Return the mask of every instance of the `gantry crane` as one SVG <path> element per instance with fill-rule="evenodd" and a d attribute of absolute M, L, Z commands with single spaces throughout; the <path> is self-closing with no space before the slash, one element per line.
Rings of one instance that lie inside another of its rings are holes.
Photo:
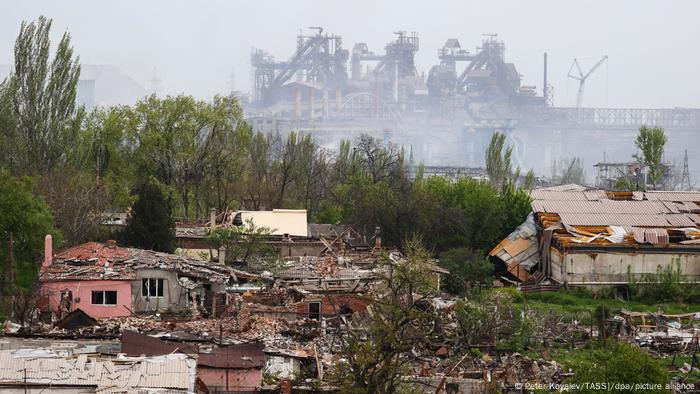
<path fill-rule="evenodd" d="M 575 79 L 579 81 L 579 87 L 577 96 L 576 107 L 580 108 L 582 104 L 584 89 L 585 82 L 590 75 L 596 70 L 608 59 L 608 55 L 604 55 L 587 73 L 584 74 L 577 59 L 575 58 L 570 68 L 568 73 L 568 77 Z M 578 75 L 572 75 L 572 71 L 575 67 L 578 72 Z"/>

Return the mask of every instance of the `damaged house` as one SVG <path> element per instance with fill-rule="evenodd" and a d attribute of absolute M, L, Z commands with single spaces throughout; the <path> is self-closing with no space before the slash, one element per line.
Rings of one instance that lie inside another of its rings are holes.
<path fill-rule="evenodd" d="M 585 286 L 593 289 L 604 286 L 625 286 L 632 280 L 638 280 L 663 270 L 678 271 L 683 282 L 700 282 L 700 192 L 612 192 L 573 185 L 532 190 L 532 213 L 527 220 L 490 252 L 513 280 L 527 284 L 544 283 Z"/>
<path fill-rule="evenodd" d="M 105 243 L 91 242 L 75 246 L 52 255 L 50 237 L 47 237 L 46 256 L 42 265 L 39 278 L 41 286 L 40 295 L 41 309 L 63 316 L 78 308 L 95 318 L 127 316 L 137 313 L 163 311 L 176 313 L 186 311 L 209 314 L 216 309 L 217 303 L 226 303 L 225 291 L 227 284 L 237 281 L 234 270 L 227 267 L 177 255 L 133 248 L 118 247 L 114 240 Z"/>
<path fill-rule="evenodd" d="M 225 211 L 218 213 L 212 209 L 209 220 L 205 221 L 180 222 L 176 223 L 176 240 L 177 246 L 182 252 L 196 256 L 206 256 L 211 254 L 212 260 L 218 260 L 221 256 L 215 251 L 207 238 L 216 228 L 226 228 L 237 227 L 242 228 L 251 222 L 257 227 L 267 227 L 271 234 L 261 237 L 265 245 L 276 251 L 280 258 L 287 258 L 301 256 L 314 256 L 324 253 L 332 243 L 337 246 L 341 243 L 349 249 L 370 251 L 376 243 L 381 244 L 379 228 L 355 228 L 349 225 L 337 224 L 319 224 L 307 223 L 307 210 L 275 209 L 271 211 Z M 231 256 L 224 256 L 228 262 L 233 262 Z"/>

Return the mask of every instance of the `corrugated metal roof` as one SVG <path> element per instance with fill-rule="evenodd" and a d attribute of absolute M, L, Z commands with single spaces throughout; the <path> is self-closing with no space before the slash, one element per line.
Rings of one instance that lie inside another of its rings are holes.
<path fill-rule="evenodd" d="M 674 201 L 679 202 L 700 202 L 700 192 L 688 192 L 666 191 L 649 191 L 645 193 L 645 198 L 649 200 Z"/>
<path fill-rule="evenodd" d="M 130 356 L 143 356 L 165 355 L 178 351 L 182 353 L 197 353 L 196 346 L 186 343 L 181 343 L 175 344 L 163 341 L 163 340 L 133 331 L 129 330 L 124 330 L 122 334 L 121 343 L 121 351 Z"/>
<path fill-rule="evenodd" d="M 216 368 L 234 369 L 253 368 L 261 368 L 265 363 L 266 357 L 263 351 L 264 347 L 264 343 L 251 343 L 247 344 L 232 345 L 222 348 L 218 348 L 209 354 L 201 354 L 198 359 L 198 365 L 206 366 Z"/>
<path fill-rule="evenodd" d="M 588 195 L 581 191 L 562 191 L 544 190 L 536 189 L 531 192 L 531 196 L 533 200 L 563 201 L 591 201 L 591 199 L 597 197 L 598 199 L 603 197 L 599 193 L 595 195 Z"/>
<path fill-rule="evenodd" d="M 664 228 L 646 228 L 634 227 L 633 232 L 635 240 L 639 243 L 656 244 L 668 244 L 670 239 L 667 230 Z"/>
<path fill-rule="evenodd" d="M 532 202 L 532 207 L 535 212 L 566 213 L 597 213 L 654 215 L 673 212 L 678 213 L 678 209 L 672 211 L 661 202 L 643 201 L 619 201 L 613 200 L 583 201 L 577 200 L 569 201 L 553 200 L 555 201 L 543 200 L 536 200 Z"/>
<path fill-rule="evenodd" d="M 615 214 L 611 213 L 605 214 L 595 213 L 591 214 L 567 213 L 560 213 L 559 215 L 563 223 L 576 226 L 608 226 L 612 225 L 627 226 L 656 227 L 674 227 L 695 226 L 691 219 L 683 214 L 642 215 L 632 214 Z"/>
<path fill-rule="evenodd" d="M 196 362 L 181 353 L 149 358 L 128 358 L 109 360 L 81 355 L 77 358 L 64 358 L 51 351 L 39 349 L 30 350 L 0 351 L 0 385 L 13 385 L 24 384 L 25 374 L 27 383 L 56 386 L 87 386 L 96 387 L 98 392 L 134 392 L 141 388 L 161 388 L 174 389 L 178 392 L 187 392 L 193 388 L 196 369 Z"/>
<path fill-rule="evenodd" d="M 693 227 L 700 224 L 700 207 L 696 202 L 700 201 L 700 192 L 633 192 L 630 200 L 619 200 L 620 195 L 613 196 L 615 200 L 609 199 L 605 191 L 598 189 L 586 189 L 576 188 L 569 185 L 560 189 L 550 188 L 531 191 L 533 211 L 539 213 L 557 213 L 565 225 L 592 226 L 609 226 L 613 225 L 624 226 L 658 227 Z"/>

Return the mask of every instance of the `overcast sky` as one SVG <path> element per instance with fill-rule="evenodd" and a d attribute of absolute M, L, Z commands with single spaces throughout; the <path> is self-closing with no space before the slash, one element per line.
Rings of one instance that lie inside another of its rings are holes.
<path fill-rule="evenodd" d="M 231 73 L 234 69 L 237 89 L 247 90 L 250 83 L 250 47 L 264 48 L 283 60 L 292 55 L 299 30 L 312 26 L 324 26 L 326 31 L 341 35 L 348 50 L 357 42 L 367 42 L 371 50 L 381 52 L 396 30 L 416 31 L 420 38 L 420 50 L 417 56 L 418 69 L 426 73 L 437 62 L 436 51 L 449 38 L 458 38 L 463 47 L 472 50 L 480 43 L 483 33 L 496 33 L 506 43 L 506 59 L 515 63 L 524 84 L 542 86 L 542 53 L 549 52 L 550 81 L 554 86 L 555 105 L 573 105 L 577 83 L 566 76 L 574 56 L 583 59 L 584 68 L 589 67 L 601 56 L 607 54 L 610 61 L 592 75 L 586 86 L 584 105 L 624 107 L 700 107 L 700 23 L 700 0 L 644 1 L 637 0 L 615 1 L 536 1 L 394 0 L 222 1 L 124 0 L 111 2 L 88 0 L 64 1 L 0 0 L 0 64 L 11 63 L 13 45 L 22 20 L 32 20 L 43 14 L 54 19 L 53 34 L 56 38 L 66 30 L 71 33 L 74 47 L 84 63 L 116 65 L 147 89 L 155 66 L 165 92 L 173 94 L 182 92 L 204 98 L 229 91 Z"/>

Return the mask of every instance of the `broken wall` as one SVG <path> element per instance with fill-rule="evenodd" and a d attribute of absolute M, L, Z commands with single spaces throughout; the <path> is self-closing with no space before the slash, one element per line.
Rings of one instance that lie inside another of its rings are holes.
<path fill-rule="evenodd" d="M 159 310 L 168 310 L 177 311 L 187 309 L 187 291 L 179 284 L 176 272 L 171 270 L 155 269 L 139 269 L 136 273 L 137 280 L 132 282 L 132 290 L 134 311 L 138 313 Z M 164 287 L 162 297 L 146 297 L 142 292 L 143 280 L 148 278 L 157 279 L 163 279 Z"/>
<path fill-rule="evenodd" d="M 298 317 L 308 317 L 309 311 L 309 303 L 314 302 L 321 302 L 321 315 L 325 317 L 330 317 L 335 316 L 344 312 L 347 313 L 364 312 L 371 302 L 364 297 L 353 294 L 326 294 L 307 296 L 303 301 L 297 304 L 296 309 Z"/>
<path fill-rule="evenodd" d="M 138 269 L 136 273 L 137 279 L 132 282 L 132 290 L 134 311 L 138 313 L 143 312 L 149 312 L 159 310 L 165 310 L 176 312 L 191 310 L 190 303 L 188 299 L 188 290 L 181 285 L 176 271 L 172 270 L 156 269 Z M 142 290 L 143 280 L 148 278 L 157 279 L 163 279 L 164 287 L 162 297 L 148 297 L 144 296 Z M 190 292 L 190 296 L 194 299 L 195 295 L 199 296 L 200 304 L 205 301 L 205 297 L 211 297 L 210 302 L 213 302 L 214 293 L 225 292 L 225 285 L 217 283 L 210 283 L 211 288 L 211 292 L 208 296 L 202 286 L 208 282 L 200 284 Z"/>
<path fill-rule="evenodd" d="M 700 281 L 700 254 L 676 253 L 668 253 L 658 252 L 652 253 L 626 252 L 608 252 L 602 253 L 586 252 L 577 252 L 560 253 L 555 247 L 550 248 L 552 278 L 561 283 L 566 283 L 574 285 L 600 286 L 629 283 L 630 275 L 636 280 L 640 280 L 644 274 L 656 274 L 659 267 L 663 270 L 670 269 L 676 270 L 680 267 L 681 281 L 694 282 Z"/>
<path fill-rule="evenodd" d="M 236 392 L 245 391 L 255 391 L 256 387 L 260 386 L 262 382 L 262 373 L 261 369 L 250 368 L 246 369 L 214 368 L 198 366 L 197 375 L 207 386 L 211 392 L 222 391 L 232 391 Z"/>
<path fill-rule="evenodd" d="M 43 282 L 41 286 L 41 297 L 45 299 L 48 306 L 49 310 L 59 315 L 61 314 L 61 293 L 66 290 L 70 290 L 72 297 L 72 304 L 69 311 L 79 308 L 92 317 L 99 318 L 130 316 L 133 309 L 132 302 L 132 288 L 131 281 L 105 280 L 95 280 L 93 281 L 63 281 Z M 117 301 L 116 305 L 104 305 L 92 304 L 92 291 L 117 291 Z"/>
<path fill-rule="evenodd" d="M 290 357 L 275 355 L 268 355 L 264 370 L 265 374 L 276 377 L 280 379 L 289 379 L 299 375 L 301 368 L 301 362 L 297 359 Z"/>

